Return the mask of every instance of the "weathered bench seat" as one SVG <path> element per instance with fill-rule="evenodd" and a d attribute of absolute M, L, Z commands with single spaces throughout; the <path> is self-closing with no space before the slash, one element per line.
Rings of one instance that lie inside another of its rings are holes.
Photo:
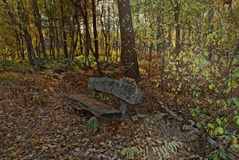
<path fill-rule="evenodd" d="M 90 77 L 88 83 L 88 89 L 90 90 L 94 90 L 103 92 L 111 94 L 124 101 L 129 104 L 134 105 L 140 103 L 141 98 L 141 94 L 140 89 L 137 88 L 137 86 L 130 84 L 117 80 L 104 77 L 102 78 Z M 94 115 L 98 117 L 109 118 L 115 117 L 119 117 L 124 113 L 118 109 L 114 107 L 110 106 L 99 101 L 87 95 L 83 94 L 78 94 L 76 95 L 72 95 L 68 96 L 67 101 L 73 104 L 74 109 L 79 110 L 86 110 L 90 112 Z M 122 102 L 121 106 L 125 106 Z"/>
<path fill-rule="evenodd" d="M 99 117 L 99 116 L 101 117 L 110 118 L 115 117 L 119 117 L 122 115 L 120 111 L 99 101 L 87 95 L 83 94 L 76 94 L 78 95 L 74 95 L 68 96 L 68 97 L 67 101 L 73 104 L 74 104 L 74 108 L 78 110 L 86 110 L 92 113 L 94 116 Z"/>

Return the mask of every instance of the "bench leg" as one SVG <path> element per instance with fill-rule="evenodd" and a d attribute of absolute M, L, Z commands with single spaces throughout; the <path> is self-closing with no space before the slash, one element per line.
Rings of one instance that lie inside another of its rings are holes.
<path fill-rule="evenodd" d="M 120 101 L 120 104 L 118 108 L 120 112 L 121 112 L 124 117 L 126 112 L 127 107 L 127 103 L 122 101 Z"/>

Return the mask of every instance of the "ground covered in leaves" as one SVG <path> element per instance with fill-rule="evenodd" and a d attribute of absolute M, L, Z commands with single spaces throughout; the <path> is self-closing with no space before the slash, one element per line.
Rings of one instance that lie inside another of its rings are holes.
<path fill-rule="evenodd" d="M 86 123 L 93 116 L 90 114 L 73 113 L 69 111 L 69 105 L 66 101 L 68 95 L 79 94 L 90 94 L 86 87 L 89 75 L 79 71 L 70 71 L 59 73 L 54 72 L 50 70 L 34 71 L 29 74 L 20 74 L 13 79 L 5 79 L 0 81 L 0 159 L 131 159 L 159 159 L 165 157 L 169 159 L 184 159 L 191 158 L 200 159 L 201 152 L 203 151 L 202 146 L 206 147 L 199 137 L 162 110 L 157 102 L 157 94 L 149 95 L 147 92 L 154 87 L 149 85 L 142 89 L 143 97 L 141 104 L 136 107 L 134 114 L 130 117 L 124 117 L 116 119 L 102 119 L 98 118 L 99 126 L 98 130 L 94 132 L 87 127 Z"/>

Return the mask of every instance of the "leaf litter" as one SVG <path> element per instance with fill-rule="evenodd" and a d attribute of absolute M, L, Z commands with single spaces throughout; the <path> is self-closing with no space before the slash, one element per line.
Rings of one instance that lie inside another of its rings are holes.
<path fill-rule="evenodd" d="M 184 146 L 176 153 L 171 154 L 169 158 L 189 157 L 195 154 L 186 150 L 190 147 L 200 147 L 200 144 L 196 142 L 190 142 L 190 139 L 194 139 L 199 138 L 195 135 L 185 134 L 180 128 L 180 124 L 174 121 L 169 116 L 162 114 L 156 101 L 155 98 L 144 98 L 141 105 L 136 109 L 138 113 L 146 115 L 132 118 L 121 118 L 110 120 L 99 119 L 100 126 L 98 131 L 94 133 L 89 130 L 86 125 L 87 120 L 91 118 L 92 114 L 74 114 L 69 111 L 69 105 L 66 101 L 66 96 L 74 94 L 89 94 L 86 85 L 89 77 L 81 73 L 68 71 L 60 74 L 45 70 L 47 71 L 37 71 L 32 75 L 10 81 L 7 83 L 1 83 L 0 90 L 0 159 L 126 159 L 125 155 L 121 155 L 121 151 L 126 148 L 136 146 L 143 148 L 150 146 L 157 147 L 162 145 L 165 141 L 169 142 L 174 141 L 183 142 Z M 158 159 L 153 155 L 148 155 L 148 159 Z M 141 159 L 140 155 L 135 154 L 135 159 Z"/>

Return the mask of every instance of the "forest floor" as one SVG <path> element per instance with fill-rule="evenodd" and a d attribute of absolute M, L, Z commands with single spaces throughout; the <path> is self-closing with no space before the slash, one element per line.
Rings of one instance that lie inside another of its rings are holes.
<path fill-rule="evenodd" d="M 87 121 L 93 116 L 89 113 L 83 115 L 80 113 L 73 113 L 69 111 L 69 104 L 66 102 L 67 96 L 75 94 L 91 94 L 87 89 L 88 79 L 90 75 L 78 70 L 59 73 L 59 74 L 50 70 L 34 71 L 30 74 L 12 73 L 17 74 L 17 78 L 9 77 L 0 81 L 0 159 L 105 159 L 160 159 L 160 157 L 167 157 L 167 159 L 202 159 L 203 152 L 207 144 L 196 134 L 175 119 L 160 107 L 157 98 L 158 87 L 148 86 L 142 88 L 143 97 L 140 105 L 134 108 L 134 115 L 131 117 L 123 117 L 115 119 L 102 119 L 98 118 L 99 128 L 96 132 L 92 132 L 86 125 Z M 156 93 L 148 95 L 149 89 Z"/>

